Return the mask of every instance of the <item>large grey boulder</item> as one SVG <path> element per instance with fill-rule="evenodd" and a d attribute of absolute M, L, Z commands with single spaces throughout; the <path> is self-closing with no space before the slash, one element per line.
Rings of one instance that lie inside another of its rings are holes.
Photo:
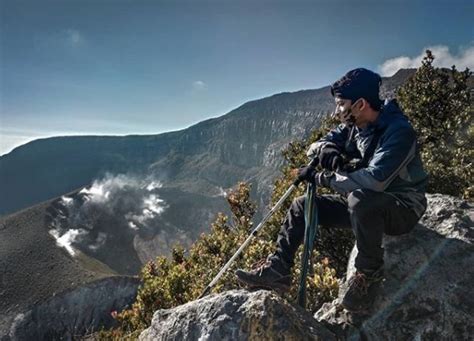
<path fill-rule="evenodd" d="M 344 311 L 339 304 L 345 292 L 346 285 L 342 286 L 338 299 L 331 303 L 325 304 L 315 315 L 319 322 L 324 323 L 342 338 L 358 340 L 472 340 L 474 336 L 474 297 L 472 293 L 474 282 L 474 211 L 473 206 L 457 198 L 435 194 L 428 196 L 429 206 L 424 216 L 412 232 L 406 235 L 394 237 L 386 236 L 384 240 L 385 258 L 385 280 L 379 288 L 373 307 L 366 316 L 350 314 Z M 356 247 L 352 253 L 348 266 L 347 279 L 354 273 L 354 259 L 357 253 Z"/>
<path fill-rule="evenodd" d="M 298 307 L 288 304 L 284 299 L 269 291 L 262 290 L 251 292 L 244 290 L 235 290 L 206 297 L 175 308 L 157 311 L 154 315 L 151 326 L 140 335 L 139 340 L 198 340 L 202 341 L 243 340 L 336 340 L 335 336 L 318 322 L 307 312 Z"/>

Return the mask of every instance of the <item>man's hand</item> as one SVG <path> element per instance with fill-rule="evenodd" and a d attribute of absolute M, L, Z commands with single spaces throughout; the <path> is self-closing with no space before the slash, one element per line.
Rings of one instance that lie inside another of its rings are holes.
<path fill-rule="evenodd" d="M 315 142 L 313 143 L 312 143 L 306 153 L 307 157 L 311 159 L 314 159 L 315 157 L 319 157 L 319 153 L 321 148 L 321 142 Z"/>
<path fill-rule="evenodd" d="M 297 177 L 300 182 L 305 181 L 316 184 L 317 186 L 326 187 L 330 188 L 330 181 L 334 174 L 333 172 L 324 171 L 320 172 L 316 172 L 316 170 L 312 167 L 306 166 L 298 169 L 297 172 Z"/>
<path fill-rule="evenodd" d="M 321 171 L 323 172 L 319 172 L 314 176 L 315 182 L 315 184 L 321 187 L 325 187 L 330 188 L 330 181 L 334 175 L 334 173 L 333 172 Z"/>
<path fill-rule="evenodd" d="M 325 169 L 331 171 L 335 171 L 342 167 L 343 163 L 343 159 L 340 150 L 335 144 L 329 143 L 323 147 L 319 153 L 320 165 Z"/>
<path fill-rule="evenodd" d="M 304 166 L 306 167 L 302 167 L 297 170 L 297 178 L 301 183 L 301 181 L 305 181 L 313 183 L 315 182 L 315 179 L 316 171 L 314 167 Z"/>

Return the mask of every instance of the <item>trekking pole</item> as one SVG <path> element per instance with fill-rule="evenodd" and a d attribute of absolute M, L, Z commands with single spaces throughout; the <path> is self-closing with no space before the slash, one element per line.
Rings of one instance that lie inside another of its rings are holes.
<path fill-rule="evenodd" d="M 205 289 L 199 297 L 199 299 L 207 295 L 220 278 L 228 269 L 234 261 L 246 247 L 247 247 L 251 240 L 258 232 L 268 220 L 283 203 L 288 197 L 297 187 L 301 181 L 296 179 L 293 183 L 288 189 L 285 193 L 274 206 L 265 216 L 261 222 L 253 229 L 251 233 L 244 242 L 235 253 L 223 267 Z M 308 165 L 308 167 L 316 167 L 318 163 L 318 158 L 314 158 Z"/>
<path fill-rule="evenodd" d="M 316 185 L 309 183 L 307 189 L 305 204 L 305 229 L 304 244 L 301 262 L 301 268 L 300 281 L 297 299 L 298 304 L 305 309 L 306 303 L 306 281 L 312 254 L 314 243 L 318 230 L 318 208 L 315 201 L 316 189 Z"/>

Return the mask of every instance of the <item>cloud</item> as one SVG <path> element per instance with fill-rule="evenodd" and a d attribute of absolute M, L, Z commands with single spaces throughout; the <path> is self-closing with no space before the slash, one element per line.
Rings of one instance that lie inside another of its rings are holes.
<path fill-rule="evenodd" d="M 198 80 L 193 82 L 193 89 L 196 90 L 203 90 L 207 88 L 207 84 L 200 80 Z"/>
<path fill-rule="evenodd" d="M 74 29 L 65 29 L 62 34 L 63 38 L 68 45 L 73 47 L 77 47 L 82 45 L 85 41 L 83 35 L 78 30 Z"/>
<path fill-rule="evenodd" d="M 402 56 L 389 59 L 379 66 L 379 71 L 382 76 L 391 76 L 396 73 L 399 69 L 406 68 L 417 68 L 419 67 L 427 49 L 431 50 L 435 58 L 433 65 L 437 67 L 443 67 L 450 68 L 453 64 L 460 70 L 467 68 L 474 69 L 474 46 L 470 46 L 464 49 L 460 49 L 457 55 L 451 53 L 448 46 L 440 45 L 436 45 L 423 48 L 419 55 L 414 57 Z"/>
<path fill-rule="evenodd" d="M 72 28 L 65 28 L 52 32 L 45 33 L 41 32 L 34 33 L 34 44 L 38 49 L 43 50 L 54 50 L 60 48 L 67 50 L 74 50 L 83 47 L 86 43 L 86 39 L 83 33 L 76 29 Z"/>

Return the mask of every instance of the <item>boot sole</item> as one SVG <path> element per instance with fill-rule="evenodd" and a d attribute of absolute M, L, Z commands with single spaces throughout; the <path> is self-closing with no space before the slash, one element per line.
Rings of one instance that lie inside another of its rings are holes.
<path fill-rule="evenodd" d="M 274 291 L 281 295 L 286 293 L 291 289 L 288 287 L 273 287 L 260 285 L 256 285 L 250 286 L 249 284 L 249 289 L 254 290 L 265 290 Z"/>
<path fill-rule="evenodd" d="M 260 289 L 276 291 L 280 294 L 284 294 L 290 290 L 290 286 L 288 285 L 276 283 L 272 283 L 271 285 L 266 285 L 264 284 L 247 281 L 238 277 L 237 276 L 237 280 L 241 283 L 247 286 L 251 289 L 256 290 Z"/>
<path fill-rule="evenodd" d="M 369 307 L 355 308 L 349 306 L 343 302 L 342 301 L 340 305 L 347 311 L 352 313 L 361 314 L 367 313 L 369 311 Z"/>

